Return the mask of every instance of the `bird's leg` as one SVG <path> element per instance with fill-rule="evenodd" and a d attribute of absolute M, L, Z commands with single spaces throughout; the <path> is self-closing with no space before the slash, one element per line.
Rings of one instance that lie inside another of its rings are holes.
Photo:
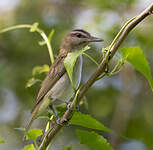
<path fill-rule="evenodd" d="M 49 105 L 49 107 L 52 111 L 54 115 L 55 115 L 57 119 L 60 119 L 60 117 L 59 117 L 55 107 L 53 105 Z"/>
<path fill-rule="evenodd" d="M 62 123 L 60 121 L 61 118 L 59 117 L 55 107 L 53 106 L 55 105 L 51 105 L 49 106 L 53 113 L 56 117 L 57 119 L 56 118 L 56 122 L 58 125 L 62 125 Z M 67 120 L 63 120 L 66 122 L 67 122 Z"/>
<path fill-rule="evenodd" d="M 55 107 L 52 105 L 49 106 L 53 113 L 56 117 L 56 123 L 59 125 L 61 125 L 60 121 L 60 117 L 59 117 Z"/>

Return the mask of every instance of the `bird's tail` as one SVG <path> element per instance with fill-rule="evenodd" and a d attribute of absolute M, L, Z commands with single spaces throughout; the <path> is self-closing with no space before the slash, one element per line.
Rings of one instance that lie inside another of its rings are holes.
<path fill-rule="evenodd" d="M 23 142 L 26 138 L 26 135 L 31 126 L 33 122 L 37 117 L 37 115 L 38 109 L 36 109 L 38 108 L 34 109 L 28 122 L 25 128 L 25 134 L 24 132 Z"/>
<path fill-rule="evenodd" d="M 30 128 L 31 125 L 35 119 L 36 119 L 38 115 L 42 113 L 48 106 L 50 103 L 50 99 L 46 98 L 47 99 L 44 99 L 39 103 L 35 106 L 34 107 L 32 111 L 32 113 L 27 125 L 25 128 L 25 134 L 24 132 L 23 142 L 25 140 L 27 132 Z"/>

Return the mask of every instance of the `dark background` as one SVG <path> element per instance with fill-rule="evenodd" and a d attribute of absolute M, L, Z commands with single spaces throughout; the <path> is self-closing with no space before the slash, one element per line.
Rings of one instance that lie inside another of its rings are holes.
<path fill-rule="evenodd" d="M 152 2 L 151 0 L 84 0 L 0 0 L 0 29 L 18 24 L 32 24 L 38 21 L 41 28 L 48 34 L 52 28 L 56 30 L 52 40 L 52 45 L 55 55 L 58 54 L 60 42 L 64 34 L 76 28 L 82 28 L 88 31 L 93 35 L 101 37 L 106 40 L 101 44 L 93 44 L 89 54 L 94 57 L 97 61 L 100 61 L 102 47 L 108 46 L 123 24 L 129 19 L 138 14 Z M 127 62 L 121 72 L 115 76 L 105 78 L 95 83 L 86 95 L 88 106 L 84 104 L 80 107 L 81 111 L 85 113 L 89 113 L 108 127 L 114 130 L 116 134 L 104 134 L 115 150 L 153 150 L 153 94 L 146 79 Z M 22 149 L 23 145 L 22 140 L 23 133 L 13 129 L 19 127 L 24 127 L 28 119 L 39 88 L 39 83 L 30 88 L 25 88 L 26 83 L 31 76 L 32 68 L 37 65 L 50 64 L 50 60 L 46 46 L 39 46 L 38 42 L 42 39 L 37 33 L 30 33 L 26 28 L 6 33 L 0 35 L 0 140 L 5 140 L 6 143 L 0 145 L 0 150 L 17 150 Z M 143 50 L 150 64 L 151 69 L 153 72 L 153 18 L 150 16 L 140 24 L 133 31 L 121 46 L 140 46 Z M 52 150 L 57 150 L 62 149 L 64 145 L 71 145 L 73 150 L 89 150 L 87 146 L 79 144 L 79 141 L 76 136 L 74 130 L 75 126 L 69 126 L 61 130 L 52 145 Z M 85 82 L 94 71 L 96 66 L 86 58 L 84 56 L 83 82 Z M 32 127 L 44 127 L 45 119 L 35 121 Z M 116 62 L 113 58 L 112 65 Z"/>

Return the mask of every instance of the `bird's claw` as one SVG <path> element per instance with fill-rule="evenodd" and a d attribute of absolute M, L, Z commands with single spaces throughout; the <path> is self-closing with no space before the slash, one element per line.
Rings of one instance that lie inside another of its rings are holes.
<path fill-rule="evenodd" d="M 61 126 L 65 123 L 67 123 L 69 121 L 65 118 L 60 119 L 62 118 L 58 118 L 56 121 L 57 124 Z"/>
<path fill-rule="evenodd" d="M 73 103 L 69 102 L 67 105 L 67 109 L 70 110 L 71 108 L 71 104 Z"/>
<path fill-rule="evenodd" d="M 56 122 L 58 125 L 62 125 L 61 120 L 59 117 L 56 121 Z"/>

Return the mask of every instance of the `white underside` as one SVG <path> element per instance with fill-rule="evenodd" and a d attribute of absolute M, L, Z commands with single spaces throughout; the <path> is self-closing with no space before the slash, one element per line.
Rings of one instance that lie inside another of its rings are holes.
<path fill-rule="evenodd" d="M 73 95 L 74 93 L 73 89 L 72 87 L 67 73 L 65 73 L 46 95 L 44 98 L 43 102 L 40 107 L 39 110 L 41 110 L 41 112 L 50 104 L 56 105 L 56 106 L 61 104 L 61 101 L 58 100 L 64 100 L 69 101 Z M 82 60 L 82 56 L 79 56 L 74 67 L 73 76 L 73 81 L 75 85 L 76 88 L 78 88 L 80 84 L 81 80 L 82 70 L 82 65 L 83 61 Z"/>

